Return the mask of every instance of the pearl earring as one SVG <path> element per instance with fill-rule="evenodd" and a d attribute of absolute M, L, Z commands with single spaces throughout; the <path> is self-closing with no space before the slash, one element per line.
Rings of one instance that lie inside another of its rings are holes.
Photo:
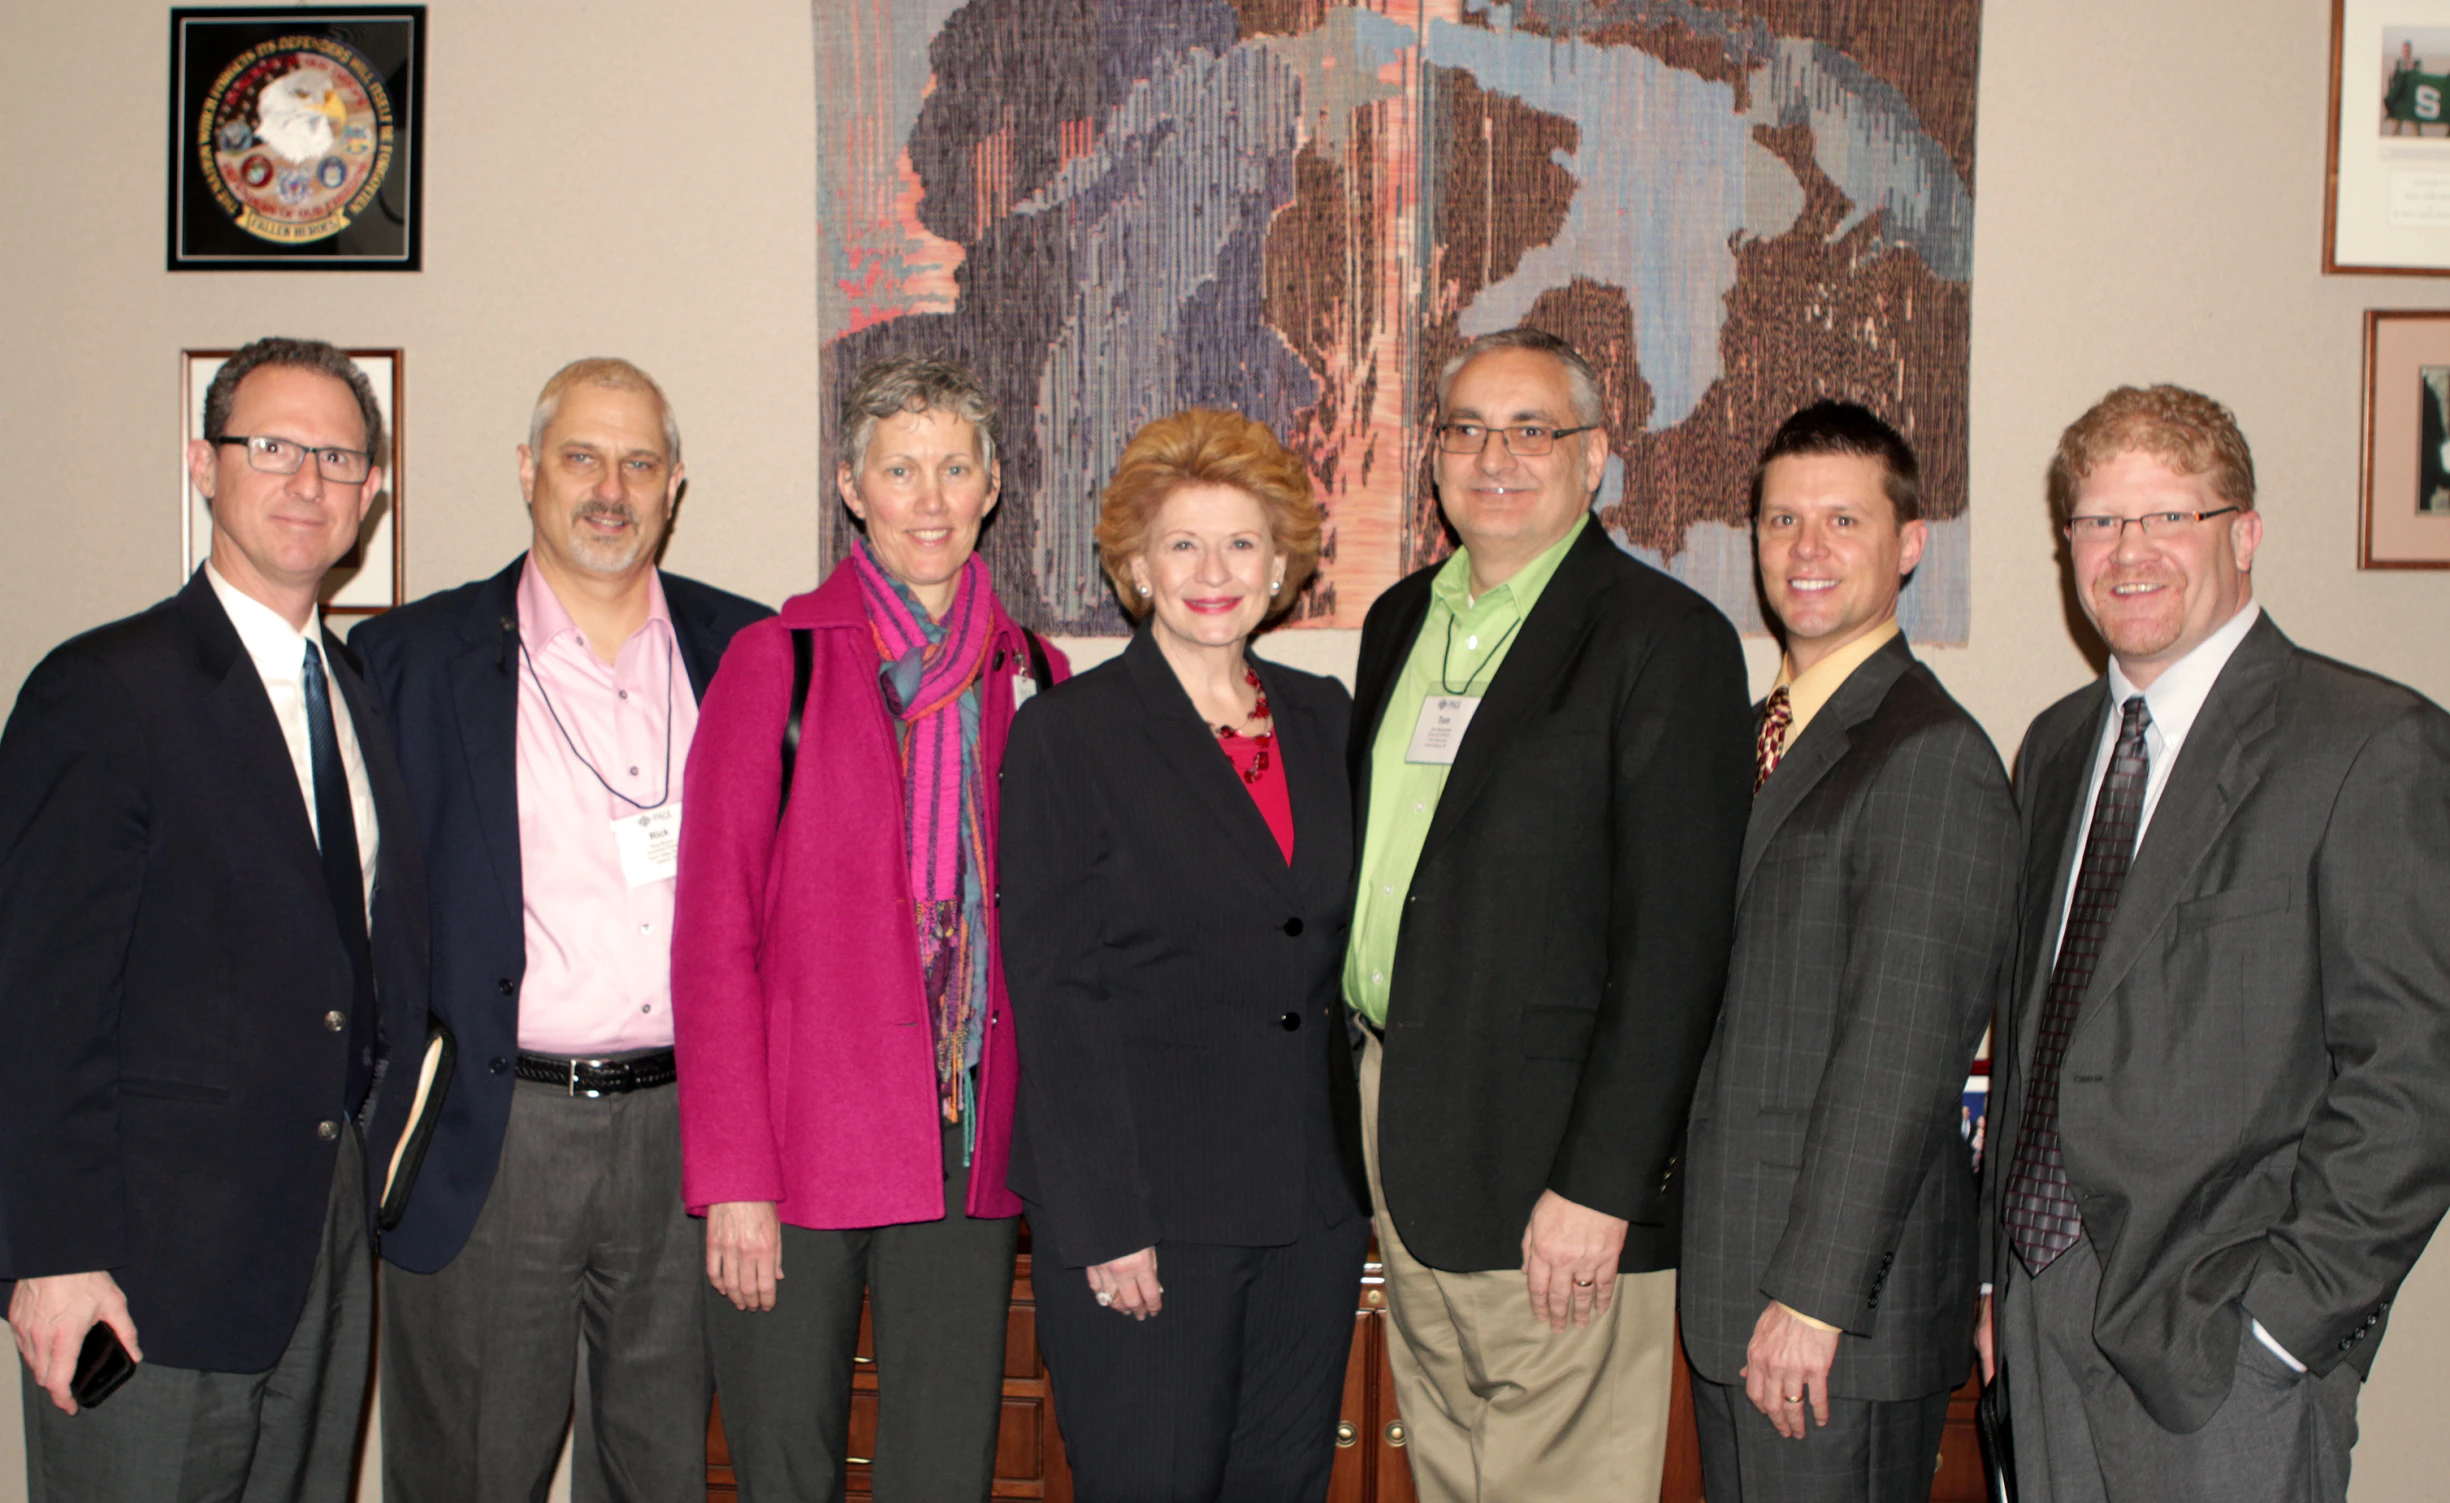
<path fill-rule="evenodd" d="M 1144 598 L 1149 596 L 1151 592 L 1150 587 L 1144 584 L 1142 584 L 1136 587 L 1138 595 Z"/>
<path fill-rule="evenodd" d="M 1275 595 L 1281 591 L 1282 579 L 1271 581 L 1270 591 L 1271 595 Z"/>

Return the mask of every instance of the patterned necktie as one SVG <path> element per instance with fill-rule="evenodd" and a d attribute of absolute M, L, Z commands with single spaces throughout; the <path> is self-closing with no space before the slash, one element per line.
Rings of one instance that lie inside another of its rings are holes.
<path fill-rule="evenodd" d="M 2082 1225 L 2063 1162 L 2059 1122 L 2060 1069 L 2080 1003 L 2113 918 L 2137 841 L 2148 766 L 2145 735 L 2151 717 L 2140 693 L 2124 701 L 2120 731 L 2093 810 L 2073 898 L 2040 1021 L 2037 1045 L 2007 1192 L 2004 1218 L 2013 1248 L 2036 1277 L 2076 1240 Z"/>
<path fill-rule="evenodd" d="M 348 1020 L 348 1066 L 344 1107 L 353 1115 L 370 1085 L 376 1018 L 362 867 L 351 795 L 336 735 L 329 692 L 320 654 L 310 641 L 303 657 L 303 693 L 307 712 L 316 819 L 325 884 L 339 935 L 353 972 L 352 1005 Z"/>
<path fill-rule="evenodd" d="M 1756 746 L 1756 775 L 1752 790 L 1757 795 L 1782 758 L 1787 731 L 1792 719 L 1788 688 L 1782 685 L 1773 689 L 1764 701 Z"/>

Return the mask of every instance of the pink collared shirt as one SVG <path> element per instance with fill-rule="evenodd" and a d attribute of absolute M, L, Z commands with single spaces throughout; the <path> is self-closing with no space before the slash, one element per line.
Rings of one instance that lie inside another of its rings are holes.
<path fill-rule="evenodd" d="M 651 575 L 648 621 L 623 644 L 610 667 L 597 656 L 531 559 L 523 570 L 516 598 L 520 639 L 516 732 L 517 799 L 526 954 L 517 1037 L 522 1051 L 586 1057 L 671 1044 L 670 942 L 675 884 L 669 879 L 629 886 L 612 829 L 613 819 L 638 812 L 610 789 L 645 807 L 677 801 L 699 709 L 678 649 L 659 575 Z"/>

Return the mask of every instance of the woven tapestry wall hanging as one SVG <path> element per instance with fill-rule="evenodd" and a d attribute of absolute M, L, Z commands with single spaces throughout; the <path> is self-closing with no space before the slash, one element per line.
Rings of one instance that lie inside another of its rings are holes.
<path fill-rule="evenodd" d="M 821 365 L 829 481 L 839 395 L 867 361 L 914 350 L 962 357 L 991 391 L 1002 433 L 1003 500 L 982 542 L 1014 614 L 1044 632 L 1109 636 L 1125 629 L 1093 554 L 1097 501 L 1116 457 L 1141 423 L 1189 405 L 1232 408 L 1266 423 L 1307 459 L 1328 514 L 1328 552 L 1294 624 L 1357 627 L 1378 592 L 1450 548 L 1435 503 L 1427 429 L 1439 365 L 1476 335 L 1528 323 L 1572 339 L 1602 373 L 1611 456 L 1595 513 L 1620 545 L 1696 585 L 1748 632 L 1761 627 L 1745 522 L 1753 457 L 1786 414 L 1820 395 L 1859 399 L 1897 424 L 1921 454 L 1932 539 L 1900 612 L 1915 640 L 1962 643 L 1969 627 L 1966 418 L 1977 0 L 1524 0 L 1396 0 L 1342 7 L 1311 0 L 816 0 Z M 828 505 L 827 561 L 855 535 L 841 507 Z"/>

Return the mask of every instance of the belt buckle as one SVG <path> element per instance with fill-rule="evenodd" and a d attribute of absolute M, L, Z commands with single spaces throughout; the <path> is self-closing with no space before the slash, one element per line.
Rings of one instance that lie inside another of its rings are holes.
<path fill-rule="evenodd" d="M 572 1099 L 583 1096 L 588 1099 L 600 1099 L 606 1094 L 603 1090 L 592 1088 L 582 1090 L 579 1084 L 579 1071 L 582 1066 L 601 1067 L 607 1061 L 571 1059 L 568 1063 L 568 1092 Z"/>

